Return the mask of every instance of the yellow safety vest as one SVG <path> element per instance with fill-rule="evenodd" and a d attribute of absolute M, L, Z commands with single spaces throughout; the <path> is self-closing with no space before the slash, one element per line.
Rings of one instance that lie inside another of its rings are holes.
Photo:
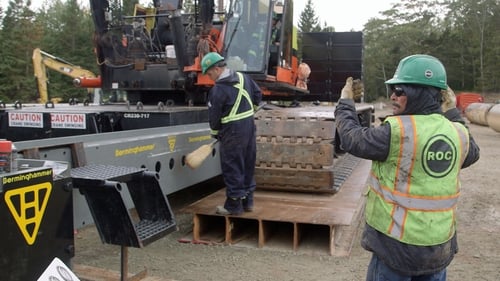
<path fill-rule="evenodd" d="M 221 123 L 224 124 L 234 121 L 240 120 L 249 117 L 253 116 L 255 110 L 251 99 L 249 94 L 244 88 L 244 78 L 242 74 L 238 72 L 236 72 L 239 78 L 239 82 L 233 86 L 239 90 L 238 95 L 234 104 L 229 114 L 221 119 Z M 243 96 L 249 103 L 252 107 L 248 111 L 237 113 L 239 107 L 242 99 Z M 218 130 L 211 130 L 211 135 L 218 135 Z"/>
<path fill-rule="evenodd" d="M 459 172 L 467 154 L 469 146 L 469 134 L 466 128 L 460 123 L 450 122 L 440 113 L 430 115 L 396 116 L 385 118 L 391 127 L 391 141 L 389 154 L 386 161 L 374 161 L 369 180 L 369 189 L 365 212 L 367 224 L 381 232 L 402 242 L 413 245 L 426 246 L 439 245 L 449 240 L 455 232 L 456 206 L 460 192 Z"/>
<path fill-rule="evenodd" d="M 221 123 L 224 124 L 235 121 L 247 118 L 253 116 L 254 113 L 253 104 L 249 94 L 244 88 L 244 78 L 242 74 L 238 72 L 236 72 L 239 78 L 239 82 L 233 86 L 239 90 L 238 95 L 234 104 L 229 114 L 221 119 Z M 238 112 L 242 98 L 245 98 L 248 102 L 250 106 L 249 110 L 239 113 Z"/>

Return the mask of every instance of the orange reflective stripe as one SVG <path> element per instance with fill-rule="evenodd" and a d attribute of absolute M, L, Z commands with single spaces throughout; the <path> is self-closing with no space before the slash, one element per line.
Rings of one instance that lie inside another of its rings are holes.
<path fill-rule="evenodd" d="M 376 193 L 383 198 L 385 202 L 392 204 L 397 204 L 411 210 L 426 211 L 434 211 L 447 210 L 452 208 L 456 205 L 460 194 L 459 192 L 448 196 L 431 196 L 413 195 L 395 190 L 391 190 L 389 187 L 381 186 L 375 175 L 372 173 L 369 178 L 370 188 Z"/>

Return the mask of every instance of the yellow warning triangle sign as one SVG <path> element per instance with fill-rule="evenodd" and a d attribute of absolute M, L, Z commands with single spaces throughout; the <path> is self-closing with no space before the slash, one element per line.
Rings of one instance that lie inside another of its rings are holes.
<path fill-rule="evenodd" d="M 33 245 L 35 241 L 51 192 L 53 183 L 47 182 L 39 184 L 10 190 L 5 192 L 5 201 L 28 245 Z"/>

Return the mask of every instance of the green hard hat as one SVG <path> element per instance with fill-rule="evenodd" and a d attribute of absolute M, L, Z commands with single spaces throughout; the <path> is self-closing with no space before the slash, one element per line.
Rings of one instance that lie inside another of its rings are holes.
<path fill-rule="evenodd" d="M 435 57 L 428 55 L 417 54 L 406 57 L 401 60 L 394 74 L 393 78 L 386 81 L 385 84 L 391 85 L 398 84 L 415 84 L 431 86 L 443 89 L 447 89 L 447 80 L 446 71 L 442 63 Z"/>
<path fill-rule="evenodd" d="M 219 54 L 215 52 L 211 52 L 209 53 L 208 53 L 203 57 L 201 62 L 202 72 L 204 74 L 206 73 L 208 69 L 215 65 L 217 63 L 224 60 L 224 57 L 223 57 Z"/>

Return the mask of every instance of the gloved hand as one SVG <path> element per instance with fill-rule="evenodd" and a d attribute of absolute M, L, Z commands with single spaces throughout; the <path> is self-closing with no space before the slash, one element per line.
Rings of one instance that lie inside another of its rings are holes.
<path fill-rule="evenodd" d="M 449 87 L 445 90 L 441 90 L 442 99 L 441 108 L 444 114 L 445 111 L 446 112 L 451 109 L 456 108 L 456 97 L 452 89 L 448 86 Z"/>
<path fill-rule="evenodd" d="M 359 100 L 364 94 L 364 87 L 362 81 L 359 79 L 353 80 L 353 78 L 352 77 L 348 77 L 346 81 L 346 83 L 341 92 L 341 99 L 350 99 Z"/>
<path fill-rule="evenodd" d="M 363 83 L 360 79 L 357 79 L 353 80 L 353 85 L 352 87 L 354 96 L 353 97 L 355 101 L 359 101 L 364 95 L 364 87 Z"/>

